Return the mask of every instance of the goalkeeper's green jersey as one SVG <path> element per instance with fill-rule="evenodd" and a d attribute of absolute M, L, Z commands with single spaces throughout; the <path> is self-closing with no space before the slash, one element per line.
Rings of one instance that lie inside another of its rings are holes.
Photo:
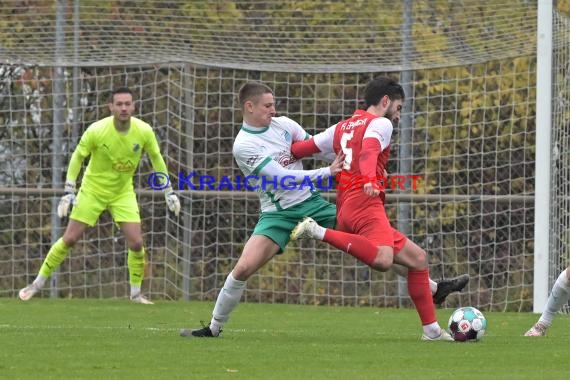
<path fill-rule="evenodd" d="M 105 198 L 111 198 L 124 193 L 133 191 L 133 177 L 142 156 L 143 150 L 149 156 L 154 170 L 168 174 L 165 164 L 160 152 L 157 140 L 151 126 L 140 119 L 130 117 L 130 129 L 125 133 L 118 132 L 114 126 L 112 115 L 94 123 L 89 126 L 81 137 L 80 141 L 71 158 L 67 174 L 67 180 L 75 184 L 83 161 L 86 157 L 91 156 L 83 177 L 81 185 L 82 189 L 86 190 Z"/>

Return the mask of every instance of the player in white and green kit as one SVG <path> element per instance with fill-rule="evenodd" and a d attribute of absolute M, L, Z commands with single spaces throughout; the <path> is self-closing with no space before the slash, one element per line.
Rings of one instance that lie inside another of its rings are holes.
<path fill-rule="evenodd" d="M 123 87 L 113 91 L 109 104 L 112 115 L 89 125 L 82 137 L 69 162 L 65 187 L 65 193 L 58 206 L 58 215 L 62 217 L 67 216 L 70 206 L 73 205 L 68 225 L 63 236 L 52 245 L 33 283 L 20 290 L 19 298 L 26 301 L 33 297 L 43 286 L 52 273 L 63 261 L 72 247 L 80 238 L 88 227 L 93 227 L 104 210 L 108 209 L 125 236 L 128 248 L 127 266 L 129 270 L 130 298 L 134 303 L 153 304 L 141 294 L 141 287 L 144 271 L 145 258 L 139 209 L 133 186 L 133 177 L 143 153 L 147 153 L 155 172 L 167 173 L 167 169 L 151 126 L 143 121 L 132 116 L 135 110 L 132 93 L 128 88 Z M 165 198 L 169 209 L 178 215 L 181 204 L 169 185 L 165 191 Z M 77 197 L 75 195 L 75 185 L 84 160 L 90 157 Z"/>
<path fill-rule="evenodd" d="M 290 147 L 293 141 L 303 140 L 309 136 L 298 123 L 286 117 L 273 117 L 269 126 L 260 128 L 249 125 L 245 121 L 233 145 L 233 155 L 238 165 L 245 176 L 254 176 L 254 180 L 250 181 L 250 186 L 255 187 L 260 199 L 261 213 L 259 220 L 252 234 L 263 236 L 273 241 L 279 248 L 276 253 L 280 253 L 284 250 L 290 239 L 290 234 L 296 222 L 305 215 L 314 215 L 330 226 L 335 226 L 334 206 L 325 200 L 309 186 L 300 186 L 304 183 L 326 179 L 331 176 L 331 168 L 327 167 L 315 170 L 304 170 L 301 161 L 293 158 L 290 151 Z M 288 185 L 290 183 L 298 185 Z"/>
<path fill-rule="evenodd" d="M 281 179 L 287 177 L 289 182 L 300 184 L 310 180 L 314 181 L 336 175 L 341 169 L 342 157 L 338 157 L 329 167 L 313 170 L 304 170 L 300 161 L 295 160 L 290 151 L 291 143 L 310 137 L 300 125 L 287 117 L 275 117 L 275 104 L 272 90 L 266 85 L 256 82 L 250 82 L 242 86 L 239 93 L 239 99 L 243 113 L 243 125 L 234 142 L 233 155 L 244 175 L 257 177 L 249 185 L 258 188 L 261 206 L 261 215 L 252 235 L 248 240 L 238 261 L 227 278 L 218 296 L 213 312 L 211 323 L 202 329 L 181 331 L 181 336 L 213 337 L 218 336 L 222 326 L 229 318 L 230 314 L 237 305 L 245 288 L 246 280 L 277 254 L 282 253 L 289 241 L 291 232 L 298 222 L 308 215 L 326 225 L 334 227 L 337 208 L 307 186 L 286 190 L 281 185 Z"/>

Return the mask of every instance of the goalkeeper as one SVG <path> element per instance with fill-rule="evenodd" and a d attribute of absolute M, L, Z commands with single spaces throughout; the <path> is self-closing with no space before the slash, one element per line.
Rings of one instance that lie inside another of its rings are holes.
<path fill-rule="evenodd" d="M 161 155 L 156 137 L 150 125 L 132 116 L 135 109 L 132 92 L 129 88 L 121 87 L 112 92 L 109 102 L 109 108 L 112 115 L 90 125 L 83 134 L 77 147 L 70 158 L 65 185 L 65 193 L 58 205 L 57 212 L 59 217 L 66 217 L 71 207 L 70 219 L 64 234 L 51 247 L 33 283 L 20 290 L 19 299 L 26 301 L 33 297 L 43 286 L 52 273 L 64 260 L 72 247 L 80 238 L 88 227 L 93 227 L 104 210 L 108 209 L 125 236 L 128 248 L 127 266 L 129 271 L 130 293 L 130 300 L 136 303 L 153 304 L 140 293 L 145 264 L 145 257 L 139 209 L 133 186 L 133 177 L 143 153 L 146 152 L 155 171 L 167 174 L 166 165 Z M 180 201 L 168 183 L 162 183 L 168 208 L 178 216 L 180 209 Z M 82 181 L 76 197 L 75 184 L 84 160 L 90 156 Z"/>

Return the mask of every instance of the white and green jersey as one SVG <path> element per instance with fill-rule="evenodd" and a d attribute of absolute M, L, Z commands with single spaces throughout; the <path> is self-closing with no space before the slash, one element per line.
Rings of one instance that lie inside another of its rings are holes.
<path fill-rule="evenodd" d="M 233 155 L 239 167 L 245 176 L 249 178 L 248 183 L 259 195 L 262 212 L 275 211 L 286 209 L 302 202 L 310 197 L 314 189 L 307 185 L 312 181 L 321 181 L 331 176 L 329 167 L 313 170 L 304 170 L 301 161 L 296 159 L 291 153 L 292 142 L 306 140 L 309 136 L 299 124 L 286 117 L 273 117 L 270 125 L 262 128 L 253 127 L 244 123 L 234 142 L 233 149 Z M 298 185 L 286 186 L 293 183 Z"/>

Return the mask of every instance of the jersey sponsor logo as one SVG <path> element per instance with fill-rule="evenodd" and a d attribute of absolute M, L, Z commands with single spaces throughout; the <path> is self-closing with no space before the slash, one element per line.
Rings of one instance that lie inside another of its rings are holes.
<path fill-rule="evenodd" d="M 135 165 L 129 160 L 125 162 L 120 161 L 112 163 L 112 167 L 115 171 L 122 172 L 130 172 L 134 170 L 135 169 Z"/>
<path fill-rule="evenodd" d="M 275 159 L 282 167 L 286 167 L 298 161 L 291 153 L 291 152 L 287 150 L 288 151 L 282 151 L 278 153 L 275 157 Z"/>
<path fill-rule="evenodd" d="M 362 118 L 364 119 L 358 119 L 354 121 L 347 122 L 343 122 L 340 126 L 341 130 L 348 130 L 353 129 L 360 126 L 365 125 L 368 119 L 366 118 Z"/>

